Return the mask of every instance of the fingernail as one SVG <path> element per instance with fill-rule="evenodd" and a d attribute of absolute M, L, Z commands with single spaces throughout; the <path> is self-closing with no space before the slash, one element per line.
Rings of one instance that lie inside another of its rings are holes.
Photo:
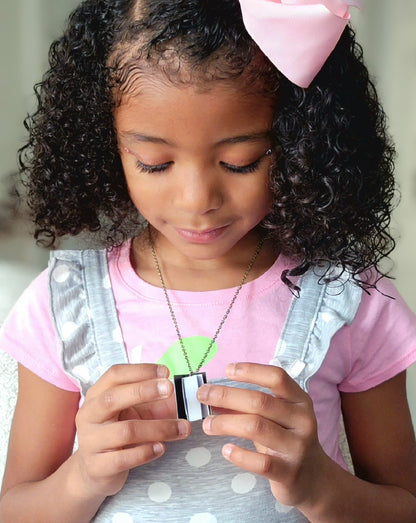
<path fill-rule="evenodd" d="M 229 445 L 225 445 L 222 450 L 222 453 L 225 458 L 229 458 L 231 454 L 232 450 L 232 447 Z"/>
<path fill-rule="evenodd" d="M 166 366 L 160 365 L 158 365 L 157 370 L 157 376 L 161 378 L 165 378 L 169 376 L 169 370 Z"/>
<path fill-rule="evenodd" d="M 234 376 L 236 373 L 236 367 L 237 367 L 236 363 L 232 363 L 228 365 L 226 371 L 228 376 Z"/>
<path fill-rule="evenodd" d="M 188 432 L 188 423 L 185 421 L 179 421 L 178 426 L 178 430 L 180 435 L 186 435 Z"/>
<path fill-rule="evenodd" d="M 155 455 L 158 455 L 162 453 L 163 451 L 163 445 L 160 443 L 155 443 L 153 446 L 153 451 Z"/>
<path fill-rule="evenodd" d="M 161 381 L 157 383 L 157 388 L 160 395 L 165 396 L 168 394 L 168 383 L 165 381 Z"/>
<path fill-rule="evenodd" d="M 209 385 L 203 385 L 198 389 L 197 394 L 197 396 L 198 400 L 203 401 L 207 400 L 208 398 L 210 387 Z"/>
<path fill-rule="evenodd" d="M 208 416 L 203 422 L 203 427 L 204 431 L 210 432 L 211 430 L 213 416 Z"/>

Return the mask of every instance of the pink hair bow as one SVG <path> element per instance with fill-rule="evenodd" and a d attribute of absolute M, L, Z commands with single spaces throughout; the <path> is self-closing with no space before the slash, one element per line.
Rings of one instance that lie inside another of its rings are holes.
<path fill-rule="evenodd" d="M 241 9 L 246 30 L 264 53 L 271 61 L 287 78 L 300 87 L 308 87 L 322 67 L 336 45 L 342 33 L 350 18 L 349 7 L 354 6 L 362 9 L 362 0 L 240 0 Z"/>

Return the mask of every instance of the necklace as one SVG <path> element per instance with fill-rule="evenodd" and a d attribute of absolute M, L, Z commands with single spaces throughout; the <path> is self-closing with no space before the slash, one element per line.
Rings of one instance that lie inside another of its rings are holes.
<path fill-rule="evenodd" d="M 239 285 L 236 290 L 225 313 L 220 322 L 218 327 L 205 352 L 202 357 L 200 362 L 195 370 L 193 370 L 188 356 L 174 311 L 156 253 L 149 226 L 148 233 L 152 254 L 156 269 L 162 286 L 173 324 L 174 325 L 180 346 L 189 371 L 189 375 L 180 375 L 174 376 L 175 389 L 178 409 L 178 416 L 188 419 L 192 421 L 206 417 L 211 412 L 207 406 L 199 404 L 196 399 L 196 391 L 199 386 L 206 382 L 206 374 L 200 371 L 226 320 L 260 252 L 265 240 L 265 236 L 260 240 Z"/>

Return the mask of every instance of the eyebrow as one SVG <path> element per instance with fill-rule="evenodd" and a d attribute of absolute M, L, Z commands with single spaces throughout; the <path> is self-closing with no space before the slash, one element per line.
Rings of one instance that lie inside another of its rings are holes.
<path fill-rule="evenodd" d="M 252 133 L 246 134 L 238 136 L 226 138 L 217 143 L 218 145 L 225 144 L 232 144 L 252 142 L 258 142 L 266 140 L 270 140 L 271 136 L 271 131 L 262 131 L 264 132 Z"/>
<path fill-rule="evenodd" d="M 146 135 L 130 131 L 124 131 L 126 132 L 121 132 L 120 135 L 125 138 L 131 139 L 138 142 L 147 142 L 161 144 L 172 145 L 174 145 L 169 142 L 159 137 L 152 136 L 150 135 Z"/>
<path fill-rule="evenodd" d="M 232 144 L 258 142 L 266 140 L 270 140 L 271 136 L 271 131 L 262 131 L 264 132 L 251 133 L 230 137 L 225 138 L 216 143 L 215 145 Z M 174 146 L 174 144 L 162 138 L 150 135 L 143 134 L 131 131 L 120 132 L 120 135 L 125 138 L 131 139 L 137 142 L 143 142 L 168 145 Z"/>

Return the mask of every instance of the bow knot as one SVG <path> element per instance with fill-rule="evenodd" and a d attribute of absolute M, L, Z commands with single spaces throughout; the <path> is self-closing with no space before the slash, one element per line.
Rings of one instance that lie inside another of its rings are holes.
<path fill-rule="evenodd" d="M 292 82 L 302 87 L 308 87 L 322 67 L 336 45 L 342 33 L 350 18 L 349 10 L 351 6 L 362 8 L 362 0 L 240 0 L 241 9 L 245 26 L 250 35 L 264 53 L 278 69 Z"/>

